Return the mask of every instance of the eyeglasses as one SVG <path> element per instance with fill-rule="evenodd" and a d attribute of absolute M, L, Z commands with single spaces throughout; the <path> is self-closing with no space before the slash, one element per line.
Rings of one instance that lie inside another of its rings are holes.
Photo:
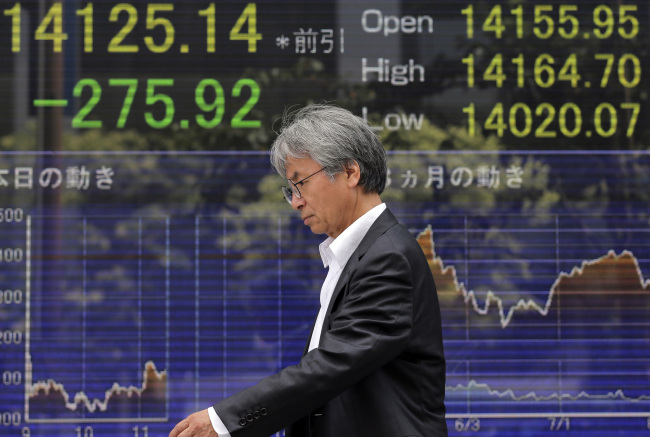
<path fill-rule="evenodd" d="M 302 195 L 297 185 L 303 184 L 304 181 L 322 171 L 326 169 L 324 167 L 312 174 L 295 183 L 289 179 L 286 180 L 290 183 L 291 188 L 284 186 L 283 185 L 282 190 L 285 200 L 290 204 L 292 204 L 292 199 L 294 194 L 298 199 L 302 198 Z"/>

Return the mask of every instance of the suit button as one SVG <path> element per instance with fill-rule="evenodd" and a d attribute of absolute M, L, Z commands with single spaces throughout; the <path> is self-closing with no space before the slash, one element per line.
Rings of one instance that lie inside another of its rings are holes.
<path fill-rule="evenodd" d="M 261 408 L 260 410 L 260 414 L 263 416 L 267 415 L 267 409 L 265 408 Z"/>
<path fill-rule="evenodd" d="M 259 411 L 254 411 L 253 415 L 254 419 L 259 419 L 261 416 Z"/>
<path fill-rule="evenodd" d="M 249 413 L 249 414 L 246 415 L 246 420 L 249 422 L 253 422 L 254 418 L 253 420 L 253 415 Z"/>
<path fill-rule="evenodd" d="M 245 426 L 247 423 L 246 419 L 243 417 L 241 418 L 240 419 L 239 423 L 241 426 Z"/>

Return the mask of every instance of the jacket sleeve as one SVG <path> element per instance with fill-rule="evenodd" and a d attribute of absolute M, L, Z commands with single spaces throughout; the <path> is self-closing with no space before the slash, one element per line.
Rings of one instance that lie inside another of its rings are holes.
<path fill-rule="evenodd" d="M 300 362 L 264 379 L 254 386 L 240 392 L 214 405 L 215 410 L 230 432 L 232 437 L 267 437 L 308 414 L 399 355 L 408 342 L 412 324 L 412 287 L 411 270 L 406 257 L 395 249 L 388 238 L 380 238 L 361 260 L 351 258 L 348 263 L 356 263 L 340 279 L 345 282 L 339 294 L 333 297 L 333 311 L 326 320 L 319 347 L 306 354 Z"/>

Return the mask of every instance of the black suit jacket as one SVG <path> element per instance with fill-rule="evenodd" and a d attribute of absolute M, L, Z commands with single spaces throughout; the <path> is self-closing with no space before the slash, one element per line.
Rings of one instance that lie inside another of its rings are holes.
<path fill-rule="evenodd" d="M 300 362 L 264 379 L 257 384 L 213 406 L 233 437 L 266 437 L 286 427 L 286 437 L 434 437 L 447 435 L 444 401 L 445 369 L 439 305 L 435 286 L 429 265 L 418 243 L 404 226 L 400 225 L 387 209 L 374 223 L 346 265 L 336 286 L 329 305 L 318 348 L 304 355 Z"/>

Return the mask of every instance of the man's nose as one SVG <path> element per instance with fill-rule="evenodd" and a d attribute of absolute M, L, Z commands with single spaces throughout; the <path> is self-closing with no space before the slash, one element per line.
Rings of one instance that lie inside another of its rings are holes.
<path fill-rule="evenodd" d="M 293 209 L 298 210 L 304 206 L 305 205 L 305 201 L 304 198 L 300 197 L 300 198 L 295 195 L 292 196 L 291 206 Z"/>

